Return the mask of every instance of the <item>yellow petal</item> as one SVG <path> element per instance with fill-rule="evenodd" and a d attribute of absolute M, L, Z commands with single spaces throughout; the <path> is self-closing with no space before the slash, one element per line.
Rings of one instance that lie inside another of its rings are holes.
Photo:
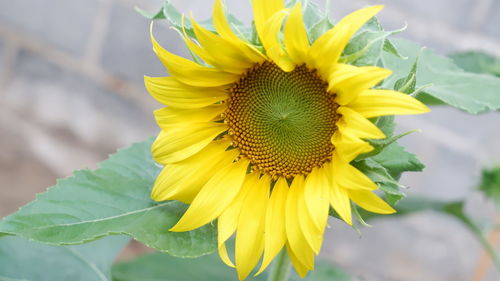
<path fill-rule="evenodd" d="M 326 171 L 324 167 L 320 168 L 316 168 L 308 175 L 305 183 L 304 192 L 304 197 L 306 205 L 313 219 L 315 225 L 318 230 L 322 230 L 325 228 L 327 219 L 328 218 L 329 200 L 328 183 L 326 175 Z"/>
<path fill-rule="evenodd" d="M 236 264 L 239 280 L 242 280 L 246 278 L 259 261 L 264 249 L 264 229 L 267 204 L 269 199 L 269 194 L 271 178 L 267 175 L 263 175 L 256 185 L 252 187 L 244 201 L 238 223 L 236 239 L 236 250 L 235 254 L 236 258 Z"/>
<path fill-rule="evenodd" d="M 224 9 L 221 0 L 216 0 L 213 11 L 213 18 L 214 24 L 217 30 L 221 37 L 226 39 L 230 41 L 241 49 L 241 52 L 245 54 L 247 58 L 257 63 L 259 63 L 265 60 L 265 56 L 264 56 L 256 49 L 239 38 L 232 30 L 230 26 L 224 13 Z"/>
<path fill-rule="evenodd" d="M 182 37 L 189 50 L 206 63 L 212 66 L 221 71 L 231 73 L 238 75 L 245 71 L 245 67 L 240 66 L 239 62 L 235 64 L 230 58 L 224 56 L 224 54 L 215 54 L 209 50 L 211 48 L 204 48 L 196 43 L 191 38 L 187 33 L 184 22 L 185 18 L 184 13 L 182 16 L 182 27 L 183 35 Z M 193 25 L 197 25 L 194 22 Z"/>
<path fill-rule="evenodd" d="M 183 108 L 199 108 L 219 102 L 228 98 L 228 95 L 224 88 L 202 88 L 190 86 L 181 83 L 172 77 L 149 77 L 145 76 L 144 79 L 146 88 L 151 95 L 159 102 L 172 107 Z"/>
<path fill-rule="evenodd" d="M 210 222 L 219 216 L 223 211 L 235 198 L 240 190 L 244 180 L 249 162 L 244 159 L 240 159 L 239 161 L 231 164 L 220 170 L 204 185 L 187 210 L 176 225 L 169 230 L 178 232 L 191 230 L 202 226 Z"/>
<path fill-rule="evenodd" d="M 212 121 L 218 116 L 222 114 L 226 108 L 226 106 L 221 104 L 216 104 L 205 107 L 194 109 L 182 109 L 171 107 L 166 107 L 155 111 L 154 113 L 156 121 L 161 129 L 167 130 L 175 127 L 184 126 L 189 126 L 193 123 L 196 123 Z"/>
<path fill-rule="evenodd" d="M 295 64 L 301 64 L 306 61 L 307 53 L 310 46 L 306 30 L 304 25 L 301 5 L 299 1 L 292 10 L 289 16 L 285 26 L 284 33 L 284 41 L 287 53 Z"/>
<path fill-rule="evenodd" d="M 243 203 L 249 191 L 257 185 L 259 181 L 259 173 L 251 173 L 246 176 L 242 187 L 240 191 L 236 197 L 231 203 L 223 212 L 218 219 L 218 240 L 219 254 L 221 258 L 228 266 L 235 267 L 230 259 L 227 254 L 225 243 L 233 234 L 236 230 Z"/>
<path fill-rule="evenodd" d="M 285 178 L 279 178 L 274 187 L 268 204 L 265 225 L 265 249 L 262 264 L 257 274 L 259 274 L 264 271 L 274 258 L 282 249 L 285 244 L 286 240 L 285 220 L 284 220 L 286 212 L 286 201 L 289 188 Z"/>
<path fill-rule="evenodd" d="M 295 254 L 291 249 L 289 244 L 287 243 L 286 247 L 288 255 L 296 271 L 301 278 L 304 278 L 307 274 L 309 270 L 308 268 L 301 263 Z"/>
<path fill-rule="evenodd" d="M 185 160 L 176 163 L 168 164 L 164 167 L 160 174 L 157 178 L 152 191 L 152 199 L 156 201 L 173 200 L 178 200 L 185 203 L 190 203 L 203 186 L 213 175 L 217 171 L 228 165 L 238 156 L 238 152 L 234 150 L 226 151 L 226 148 L 230 146 L 231 141 L 224 139 L 223 140 L 213 141 L 198 153 Z"/>
<path fill-rule="evenodd" d="M 368 90 L 361 93 L 354 101 L 347 105 L 350 108 L 358 112 L 367 118 L 389 115 L 399 115 L 420 114 L 430 112 L 429 108 L 416 99 L 408 95 L 399 92 L 388 90 Z"/>
<path fill-rule="evenodd" d="M 332 164 L 334 179 L 339 186 L 346 189 L 353 190 L 361 190 L 370 191 L 374 190 L 378 188 L 376 184 L 369 178 L 363 173 L 348 163 L 344 163 L 340 161 L 337 161 Z"/>
<path fill-rule="evenodd" d="M 232 267 L 234 268 L 235 266 L 234 264 L 229 257 L 226 246 L 225 242 L 222 243 L 218 245 L 218 250 L 219 256 L 221 259 L 227 266 Z"/>
<path fill-rule="evenodd" d="M 304 177 L 299 175 L 295 177 L 289 190 L 287 198 L 285 223 L 287 236 L 291 249 L 295 255 L 306 268 L 310 269 L 314 269 L 314 253 L 311 247 L 308 243 L 300 226 L 298 206 L 299 200 L 303 199 Z"/>
<path fill-rule="evenodd" d="M 247 58 L 240 48 L 238 47 L 230 41 L 223 38 L 217 35 L 197 24 L 195 20 L 191 18 L 192 25 L 197 39 L 206 52 L 200 55 L 201 58 L 210 64 L 221 70 L 237 74 L 240 74 L 252 67 L 255 62 Z"/>
<path fill-rule="evenodd" d="M 249 191 L 258 184 L 259 180 L 259 173 L 251 173 L 246 176 L 243 185 L 240 191 L 236 197 L 231 203 L 224 211 L 221 215 L 218 220 L 219 231 L 218 234 L 219 242 L 225 241 L 233 234 L 236 229 L 239 217 L 243 203 Z"/>
<path fill-rule="evenodd" d="M 177 80 L 189 85 L 201 87 L 215 87 L 230 84 L 238 80 L 239 79 L 239 75 L 233 73 L 229 73 L 212 68 L 202 66 L 194 62 L 171 53 L 164 49 L 154 38 L 152 31 L 152 24 L 151 26 L 151 38 L 153 45 L 153 49 L 172 76 L 174 76 Z"/>
<path fill-rule="evenodd" d="M 265 34 L 261 36 L 261 40 L 266 51 L 267 56 L 273 60 L 282 70 L 288 72 L 293 70 L 295 65 L 292 62 L 283 49 L 279 37 L 280 31 L 283 24 L 283 21 L 287 14 L 288 14 L 286 10 L 282 10 L 273 15 L 268 21 L 265 28 Z"/>
<path fill-rule="evenodd" d="M 335 175 L 333 174 L 329 177 L 330 189 L 330 203 L 332 207 L 343 220 L 350 225 L 352 225 L 352 221 L 351 206 L 349 197 L 347 191 L 339 186 L 336 181 Z"/>
<path fill-rule="evenodd" d="M 319 253 L 322 244 L 324 232 L 328 218 L 330 194 L 326 168 L 329 166 L 327 165 L 320 168 L 316 168 L 308 175 L 305 183 L 303 196 L 306 210 L 301 211 L 299 202 L 299 216 L 302 220 L 301 226 L 305 236 L 315 253 Z M 327 172 L 331 175 L 331 170 Z M 308 213 L 309 217 L 304 215 Z"/>
<path fill-rule="evenodd" d="M 320 250 L 323 241 L 323 237 L 324 229 L 320 229 L 315 225 L 314 220 L 311 213 L 308 209 L 304 196 L 304 190 L 299 195 L 297 204 L 298 218 L 300 229 L 308 244 L 314 253 L 318 254 Z"/>
<path fill-rule="evenodd" d="M 362 208 L 366 210 L 374 213 L 383 214 L 391 214 L 397 212 L 392 207 L 372 192 L 368 191 L 360 190 L 347 190 L 352 201 L 353 201 Z"/>
<path fill-rule="evenodd" d="M 197 153 L 206 146 L 217 136 L 226 130 L 227 130 L 227 125 L 220 123 L 206 122 L 204 123 L 195 123 L 185 127 L 179 127 L 166 131 L 161 131 L 152 146 L 153 157 L 158 163 L 165 164 L 177 162 L 185 159 Z"/>
<path fill-rule="evenodd" d="M 347 104 L 353 100 L 362 92 L 375 86 L 392 74 L 392 71 L 382 68 L 371 66 L 354 67 L 354 66 L 347 67 L 343 64 L 341 68 L 338 64 L 330 76 L 328 90 L 336 94 L 336 102 L 341 105 Z"/>
<path fill-rule="evenodd" d="M 340 133 L 346 132 L 354 135 L 359 138 L 374 139 L 382 139 L 386 137 L 385 135 L 377 126 L 357 112 L 347 107 L 338 107 L 337 112 L 343 116 L 340 119 L 336 124 Z"/>
<path fill-rule="evenodd" d="M 371 18 L 381 10 L 384 6 L 374 6 L 355 11 L 342 19 L 342 20 L 331 29 L 325 33 L 314 42 L 309 51 L 309 58 L 308 65 L 312 68 L 317 69 L 322 76 L 327 79 L 329 78 L 331 69 L 338 60 L 349 40 L 357 31 L 360 28 Z"/>
<path fill-rule="evenodd" d="M 341 131 L 336 131 L 332 138 L 332 142 L 336 148 L 333 153 L 335 161 L 341 161 L 345 163 L 349 163 L 356 158 L 358 155 L 372 151 L 374 149 L 371 145 L 355 136 L 348 131 L 340 132 Z"/>
<path fill-rule="evenodd" d="M 284 4 L 284 0 L 252 0 L 252 5 L 255 24 L 258 34 L 262 42 L 264 41 L 263 38 L 266 34 L 267 30 L 266 29 L 266 25 L 269 19 L 277 12 L 285 8 Z"/>
<path fill-rule="evenodd" d="M 218 33 L 222 36 L 221 37 L 235 41 L 239 41 L 241 40 L 232 30 L 230 26 L 224 13 L 224 8 L 221 0 L 216 0 L 214 5 L 213 12 L 213 18 L 214 24 Z"/>

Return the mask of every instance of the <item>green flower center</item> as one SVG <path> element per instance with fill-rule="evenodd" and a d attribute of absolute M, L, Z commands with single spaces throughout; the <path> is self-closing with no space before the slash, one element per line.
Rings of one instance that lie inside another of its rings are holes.
<path fill-rule="evenodd" d="M 254 167 L 273 176 L 283 176 L 289 178 L 299 174 L 308 174 L 315 167 L 319 167 L 327 161 L 331 160 L 334 147 L 331 142 L 331 138 L 336 130 L 336 122 L 339 116 L 336 111 L 339 105 L 335 103 L 335 95 L 327 92 L 327 84 L 315 72 L 310 70 L 305 66 L 299 66 L 290 72 L 285 72 L 273 63 L 267 62 L 255 66 L 243 75 L 241 79 L 233 85 L 229 91 L 230 95 L 224 121 L 229 125 L 229 133 L 232 137 L 235 146 L 239 148 L 242 154 L 250 160 Z"/>

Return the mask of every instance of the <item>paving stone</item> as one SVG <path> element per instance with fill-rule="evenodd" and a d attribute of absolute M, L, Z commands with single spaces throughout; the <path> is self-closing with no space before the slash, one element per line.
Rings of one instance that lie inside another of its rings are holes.
<path fill-rule="evenodd" d="M 114 73 L 124 79 L 133 81 L 139 85 L 143 85 L 143 79 L 144 75 L 153 76 L 165 76 L 167 72 L 154 53 L 152 49 L 149 33 L 149 29 L 150 21 L 134 11 L 132 7 L 123 5 L 115 4 L 110 17 L 111 21 L 108 34 L 105 42 L 101 60 L 104 68 Z M 188 54 L 178 33 L 170 29 L 162 23 L 155 24 L 154 32 L 157 39 L 166 49 L 178 55 L 187 56 Z"/>
<path fill-rule="evenodd" d="M 477 115 L 472 115 L 450 107 L 432 107 L 432 113 L 413 117 L 399 117 L 403 123 L 412 120 L 422 120 L 427 123 L 436 125 L 443 128 L 455 134 L 461 138 L 468 141 L 472 147 L 463 153 L 477 154 L 477 158 L 482 160 L 482 162 L 487 163 L 493 161 L 492 157 L 496 155 L 500 155 L 500 153 L 492 153 L 485 155 L 486 152 L 499 152 L 497 143 L 500 139 L 500 133 L 498 130 L 498 124 L 500 121 L 500 112 L 494 112 Z"/>
<path fill-rule="evenodd" d="M 417 149 L 410 147 L 407 150 L 414 151 L 426 165 L 426 169 L 421 173 L 409 173 L 402 177 L 402 184 L 409 187 L 407 193 L 411 196 L 419 195 L 444 200 L 459 200 L 467 197 L 477 183 L 480 172 L 481 165 L 470 158 L 456 153 L 443 146 L 436 146 L 432 147 L 432 142 L 427 142 L 419 137 L 420 147 Z M 427 153 L 420 153 L 423 149 L 427 149 Z M 434 154 L 429 157 L 432 152 Z"/>
<path fill-rule="evenodd" d="M 430 212 L 425 212 L 404 217 L 371 221 L 372 228 L 362 228 L 362 238 L 351 228 L 336 221 L 331 223 L 332 227 L 327 233 L 322 252 L 322 256 L 327 257 L 339 264 L 360 280 L 381 281 L 440 281 L 444 280 L 463 281 L 469 280 L 477 260 L 481 252 L 481 247 L 475 238 L 459 222 L 441 214 Z"/>
<path fill-rule="evenodd" d="M 423 173 L 411 173 L 403 176 L 403 183 L 413 187 L 410 191 L 426 195 L 436 196 L 441 199 L 457 199 L 464 198 L 478 184 L 481 168 L 500 162 L 500 149 L 498 145 L 500 138 L 500 132 L 498 132 L 498 125 L 500 121 L 500 113 L 496 112 L 479 115 L 470 115 L 452 108 L 440 107 L 434 107 L 430 114 L 418 116 L 398 117 L 400 131 L 406 131 L 412 129 L 422 129 L 422 133 L 405 137 L 401 141 L 409 150 L 417 154 L 427 166 Z M 441 127 L 443 131 L 439 131 Z"/>
<path fill-rule="evenodd" d="M 0 218 L 16 211 L 21 206 L 27 203 L 35 198 L 35 194 L 43 191 L 47 187 L 54 184 L 56 176 L 53 171 L 42 162 L 27 149 L 28 145 L 23 133 L 16 131 L 14 126 L 8 122 L 5 118 L 0 118 L 0 145 L 1 149 L 0 154 Z"/>
<path fill-rule="evenodd" d="M 495 38 L 500 41 L 500 17 L 498 16 L 500 13 L 500 1 L 493 1 L 493 5 L 490 10 L 488 15 L 486 17 L 485 23 L 482 28 L 485 33 L 494 38 Z"/>
<path fill-rule="evenodd" d="M 14 78 L 11 82 L 5 94 L 5 99 L 7 106 L 23 115 L 27 120 L 31 120 L 41 128 L 48 131 L 50 135 L 63 131 L 62 138 L 69 138 L 68 143 L 74 143 L 77 148 L 81 150 L 96 153 L 104 158 L 119 147 L 128 145 L 132 142 L 143 140 L 148 137 L 155 134 L 157 130 L 151 112 L 145 113 L 136 105 L 78 75 L 59 68 L 40 58 L 26 51 L 21 51 L 14 70 Z M 69 151 L 54 151 L 49 160 L 54 160 L 53 166 L 64 173 L 89 165 L 94 166 L 96 159 L 91 157 L 84 157 L 85 161 L 78 159 L 82 157 L 68 155 Z"/>
<path fill-rule="evenodd" d="M 4 57 L 4 51 L 5 47 L 4 46 L 4 42 L 0 40 L 0 76 L 2 73 L 2 66 L 4 62 L 5 58 Z"/>
<path fill-rule="evenodd" d="M 35 39 L 43 41 L 62 49 L 75 55 L 81 56 L 84 52 L 86 48 L 88 38 L 92 28 L 92 23 L 98 7 L 97 0 L 87 0 L 83 1 L 73 0 L 38 0 L 22 1 L 0 0 L 0 23 L 27 34 Z"/>

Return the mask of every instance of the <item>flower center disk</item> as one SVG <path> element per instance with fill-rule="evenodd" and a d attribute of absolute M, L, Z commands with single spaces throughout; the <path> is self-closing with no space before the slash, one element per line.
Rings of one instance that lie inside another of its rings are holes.
<path fill-rule="evenodd" d="M 335 102 L 335 95 L 327 92 L 327 84 L 315 72 L 310 70 L 305 66 L 299 66 L 290 72 L 285 72 L 273 63 L 266 62 L 255 66 L 243 75 L 241 79 L 228 90 L 230 96 L 225 114 L 225 121 L 229 127 L 229 133 L 232 137 L 235 145 L 250 160 L 254 167 L 273 176 L 282 176 L 290 178 L 299 174 L 308 174 L 315 167 L 319 167 L 331 158 L 334 147 L 330 140 L 336 129 L 335 123 L 339 117 L 335 110 L 339 107 Z"/>

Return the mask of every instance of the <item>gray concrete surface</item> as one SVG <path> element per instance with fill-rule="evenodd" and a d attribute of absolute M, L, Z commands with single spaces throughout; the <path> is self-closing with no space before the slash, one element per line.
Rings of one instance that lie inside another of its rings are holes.
<path fill-rule="evenodd" d="M 74 169 L 92 167 L 118 148 L 153 135 L 158 131 L 152 117 L 152 110 L 159 107 L 148 95 L 141 84 L 143 75 L 163 75 L 165 71 L 152 52 L 149 40 L 149 22 L 133 11 L 134 5 L 154 12 L 161 6 L 162 0 L 36 0 L 14 1 L 0 0 L 0 124 L 0 216 L 7 215 L 34 198 L 34 194 L 55 183 L 56 178 L 69 176 Z M 477 278 L 483 249 L 464 227 L 447 217 L 433 213 L 422 213 L 403 218 L 391 218 L 373 222 L 374 227 L 363 229 L 362 239 L 351 229 L 333 220 L 326 236 L 322 256 L 340 264 L 361 281 L 459 281 L 500 280 L 500 273 L 490 268 L 481 280 Z M 431 114 L 413 117 L 400 117 L 399 132 L 420 127 L 424 133 L 410 135 L 402 141 L 413 152 L 419 155 L 427 166 L 425 172 L 405 175 L 402 180 L 410 195 L 427 195 L 446 200 L 467 198 L 467 211 L 480 221 L 494 221 L 494 207 L 473 190 L 482 166 L 500 162 L 500 113 L 471 116 L 453 109 L 435 109 Z M 396 1 L 332 0 L 332 15 L 336 18 L 367 4 L 383 3 L 387 6 L 381 14 L 381 21 L 389 29 L 399 28 L 408 22 L 408 30 L 399 36 L 419 41 L 443 54 L 455 51 L 477 49 L 500 55 L 500 38 L 499 27 L 500 0 L 402 0 Z M 183 55 L 187 54 L 178 35 L 161 23 L 154 27 L 158 40 L 171 51 Z M 192 11 L 198 20 L 210 15 L 212 1 L 192 0 L 172 0 L 184 13 Z M 248 22 L 251 18 L 248 1 L 227 0 L 230 10 Z"/>

